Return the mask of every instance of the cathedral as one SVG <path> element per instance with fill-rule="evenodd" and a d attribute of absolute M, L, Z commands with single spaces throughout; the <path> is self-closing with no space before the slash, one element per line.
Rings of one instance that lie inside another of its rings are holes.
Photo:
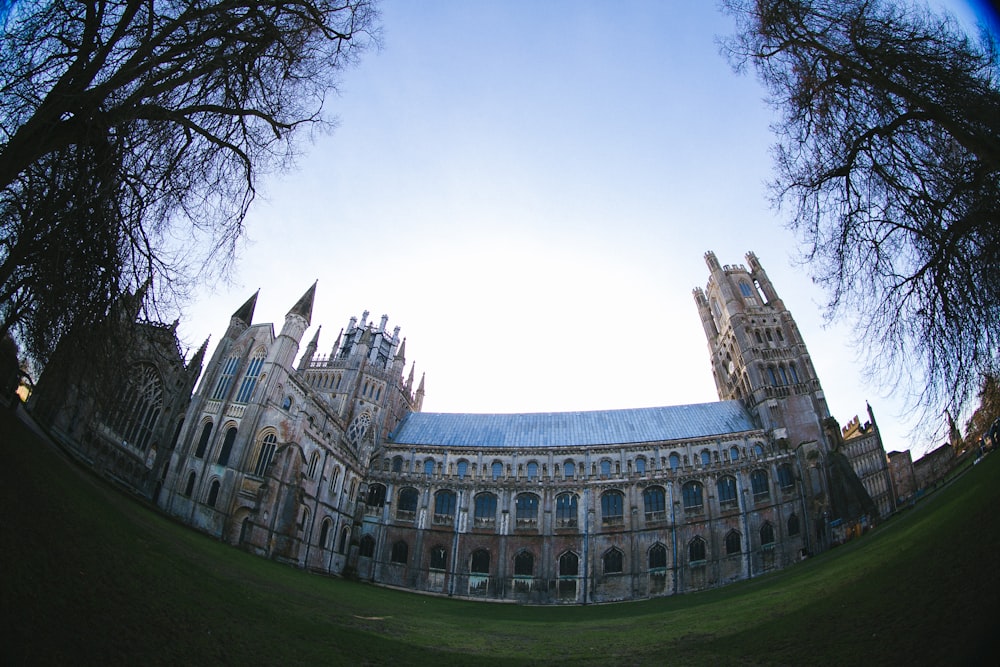
<path fill-rule="evenodd" d="M 351 318 L 326 355 L 319 352 L 319 328 L 302 349 L 316 296 L 315 283 L 289 310 L 277 335 L 271 323 L 253 323 L 257 293 L 236 310 L 206 367 L 161 474 L 155 500 L 163 510 L 202 531 L 253 553 L 314 571 L 436 594 L 537 603 L 584 603 L 647 598 L 715 587 L 782 567 L 831 546 L 847 529 L 878 518 L 878 510 L 842 451 L 843 433 L 830 413 L 804 341 L 755 254 L 747 254 L 747 265 L 722 265 L 707 252 L 708 284 L 693 293 L 706 336 L 720 402 L 649 408 L 559 413 L 459 414 L 422 412 L 425 379 L 406 367 L 406 341 L 387 319 Z"/>

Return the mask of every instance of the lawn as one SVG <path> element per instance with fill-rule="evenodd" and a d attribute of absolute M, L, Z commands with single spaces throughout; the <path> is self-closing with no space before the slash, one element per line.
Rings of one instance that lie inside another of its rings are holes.
<path fill-rule="evenodd" d="M 4 664 L 307 664 L 311 665 L 688 664 L 724 665 L 993 664 L 1000 652 L 1000 633 L 994 631 L 1000 610 L 1000 573 L 994 562 L 997 556 L 1000 454 L 991 455 L 962 478 L 858 540 L 780 572 L 713 591 L 640 602 L 572 607 L 535 607 L 437 598 L 310 574 L 249 555 L 178 525 L 72 464 L 6 413 L 0 415 L 0 447 L 3 453 L 0 564 L 3 580 L 0 608 L 4 620 L 0 658 Z"/>

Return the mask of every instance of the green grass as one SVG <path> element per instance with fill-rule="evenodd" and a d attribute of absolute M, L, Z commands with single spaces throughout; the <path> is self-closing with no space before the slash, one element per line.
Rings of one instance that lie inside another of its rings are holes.
<path fill-rule="evenodd" d="M 1000 574 L 997 564 L 1000 455 L 992 455 L 953 484 L 862 538 L 778 573 L 708 592 L 633 603 L 572 607 L 536 607 L 463 601 L 412 594 L 308 573 L 248 555 L 170 521 L 70 463 L 6 414 L 0 415 L 0 450 L 3 462 L 0 490 L 0 571 L 2 575 L 0 658 L 4 664 L 307 664 L 311 665 L 506 664 L 704 664 L 709 665 L 992 664 L 999 652 Z"/>

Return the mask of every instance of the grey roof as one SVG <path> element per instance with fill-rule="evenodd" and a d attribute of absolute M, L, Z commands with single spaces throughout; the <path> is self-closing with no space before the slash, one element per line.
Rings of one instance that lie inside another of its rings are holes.
<path fill-rule="evenodd" d="M 408 414 L 389 438 L 395 444 L 458 447 L 551 447 L 626 444 L 686 439 L 749 431 L 757 428 L 741 403 L 736 400 L 690 405 L 598 411 L 507 414 L 430 413 L 418 412 Z"/>

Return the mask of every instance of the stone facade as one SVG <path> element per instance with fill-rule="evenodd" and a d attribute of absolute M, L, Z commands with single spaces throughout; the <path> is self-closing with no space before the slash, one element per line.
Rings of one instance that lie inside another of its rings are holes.
<path fill-rule="evenodd" d="M 594 412 L 475 415 L 423 413 L 424 379 L 415 385 L 413 367 L 405 374 L 405 343 L 383 315 L 379 323 L 353 317 L 326 356 L 318 356 L 319 329 L 295 364 L 312 313 L 315 285 L 291 308 L 278 335 L 270 324 L 252 324 L 257 294 L 235 312 L 207 367 L 174 449 L 160 504 L 168 512 L 199 529 L 258 554 L 318 571 L 441 594 L 542 603 L 575 603 L 632 599 L 711 588 L 783 566 L 832 544 L 831 524 L 855 521 L 874 506 L 836 447 L 840 436 L 798 330 L 753 253 L 748 266 L 723 266 L 708 252 L 709 282 L 693 294 L 705 329 L 720 403 Z"/>
<path fill-rule="evenodd" d="M 887 518 L 896 511 L 896 501 L 897 495 L 893 487 L 888 461 L 872 409 L 868 406 L 869 420 L 862 425 L 857 415 L 842 428 L 842 443 L 840 447 L 878 509 L 878 518 Z"/>

